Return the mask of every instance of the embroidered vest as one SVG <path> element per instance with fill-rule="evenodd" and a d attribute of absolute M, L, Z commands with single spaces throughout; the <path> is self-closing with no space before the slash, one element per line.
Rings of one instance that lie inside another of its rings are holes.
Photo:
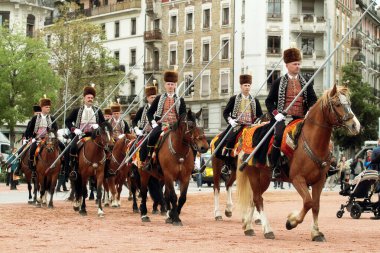
<path fill-rule="evenodd" d="M 163 115 L 168 114 L 164 117 L 166 118 L 161 119 L 161 123 L 164 124 L 168 124 L 170 125 L 176 122 L 178 118 L 177 113 L 174 106 L 173 105 L 175 101 L 174 97 L 170 98 L 171 97 L 167 97 L 164 103 L 162 114 Z M 170 108 L 170 112 L 169 110 Z"/>
<path fill-rule="evenodd" d="M 278 111 L 282 111 L 286 109 L 285 104 L 286 91 L 288 84 L 288 75 L 285 75 L 281 77 L 281 78 L 279 86 L 278 97 L 277 109 Z M 299 74 L 298 77 L 301 87 L 301 89 L 306 85 L 306 81 L 302 75 L 303 74 Z M 307 90 L 305 90 L 303 94 L 303 100 L 307 102 Z"/>
<path fill-rule="evenodd" d="M 242 110 L 241 108 L 242 100 L 242 94 L 236 95 L 234 107 L 232 113 L 232 118 L 236 118 L 240 116 L 241 112 L 244 110 L 247 105 L 246 103 L 243 108 Z M 255 98 L 254 100 L 250 94 L 248 100 L 250 103 L 250 105 L 245 112 L 250 112 L 250 116 L 251 118 L 246 122 L 249 123 L 253 123 L 256 117 L 256 103 Z M 246 116 L 242 115 L 243 116 L 239 119 L 241 120 L 244 116 L 247 120 Z"/>
<path fill-rule="evenodd" d="M 302 89 L 301 86 L 300 81 L 297 79 L 289 79 L 286 91 L 285 103 L 284 108 L 287 108 L 294 99 Z M 293 105 L 289 109 L 287 113 L 289 115 L 300 117 L 304 117 L 303 97 L 302 95 L 297 98 L 297 99 Z"/>
<path fill-rule="evenodd" d="M 36 120 L 34 128 L 34 133 L 41 138 L 44 138 L 47 132 L 46 133 L 46 129 L 50 126 L 51 127 L 52 122 L 50 116 L 51 115 L 47 115 L 45 119 L 40 115 L 38 115 L 36 119 Z"/>
<path fill-rule="evenodd" d="M 144 129 L 144 127 L 146 132 L 147 132 L 153 129 L 151 128 L 150 124 L 147 124 L 148 122 L 147 116 L 146 115 L 149 108 L 149 105 L 148 104 L 144 106 L 143 112 L 139 121 L 138 125 L 139 129 Z"/>
<path fill-rule="evenodd" d="M 158 103 L 157 109 L 155 113 L 155 118 L 158 118 L 158 120 L 164 115 L 166 114 L 163 112 L 164 108 L 164 104 L 166 100 L 168 97 L 167 93 L 160 95 L 160 99 Z M 178 98 L 177 97 L 175 93 L 173 97 L 174 99 L 174 103 L 176 103 L 175 107 L 174 108 L 178 115 L 179 111 L 180 103 L 176 102 Z"/>
<path fill-rule="evenodd" d="M 119 119 L 119 121 L 113 118 L 111 118 L 110 121 L 110 123 L 113 129 L 113 137 L 114 139 L 118 139 L 118 136 L 124 133 L 125 125 L 123 120 Z"/>
<path fill-rule="evenodd" d="M 240 119 L 239 121 L 246 124 L 251 124 L 252 122 L 252 111 L 251 106 L 249 106 L 250 101 L 249 99 L 245 99 L 243 98 L 240 105 L 239 111 Z M 246 106 L 248 108 L 245 110 Z"/>
<path fill-rule="evenodd" d="M 84 115 L 83 114 L 84 110 L 84 106 L 83 106 L 79 108 L 79 109 L 76 121 L 75 127 L 78 128 L 82 129 L 84 131 L 82 132 L 88 133 L 92 132 L 91 124 L 94 124 L 99 122 L 99 115 L 97 111 L 97 108 L 93 106 L 92 109 L 95 114 L 95 117 L 92 117 L 92 119 L 87 119 L 88 116 Z M 87 124 L 87 120 L 90 120 L 89 124 Z M 83 129 L 84 125 L 86 125 L 84 129 Z"/>

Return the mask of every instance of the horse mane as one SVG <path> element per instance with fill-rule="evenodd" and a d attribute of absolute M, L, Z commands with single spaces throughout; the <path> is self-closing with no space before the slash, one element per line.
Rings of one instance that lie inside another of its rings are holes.
<path fill-rule="evenodd" d="M 344 86 L 336 85 L 337 93 L 340 93 L 348 97 L 350 96 L 350 91 L 348 87 Z M 330 97 L 330 94 L 332 90 L 334 87 L 324 91 L 324 92 L 320 99 L 323 104 L 327 104 Z"/>
<path fill-rule="evenodd" d="M 179 127 L 180 123 L 187 117 L 186 113 L 184 113 L 180 115 L 179 120 L 172 125 L 171 129 L 174 131 L 176 131 Z"/>

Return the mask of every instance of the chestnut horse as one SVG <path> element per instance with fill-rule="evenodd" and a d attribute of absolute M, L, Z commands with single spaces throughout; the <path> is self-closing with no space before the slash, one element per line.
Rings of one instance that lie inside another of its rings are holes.
<path fill-rule="evenodd" d="M 307 212 L 312 208 L 313 218 L 313 222 L 311 232 L 311 237 L 313 241 L 325 241 L 324 235 L 319 231 L 318 222 L 318 217 L 320 206 L 320 197 L 326 178 L 326 174 L 330 166 L 330 159 L 331 155 L 329 147 L 330 138 L 334 127 L 345 127 L 353 135 L 358 134 L 360 130 L 360 124 L 356 117 L 352 111 L 349 99 L 349 90 L 344 87 L 339 87 L 335 86 L 324 93 L 322 96 L 309 111 L 304 120 L 304 124 L 297 142 L 297 146 L 293 154 L 289 159 L 289 178 L 284 177 L 284 181 L 292 182 L 297 191 L 301 196 L 303 200 L 303 209 L 299 212 L 293 212 L 288 215 L 286 226 L 288 230 L 295 228 L 298 224 L 302 223 Z M 271 176 L 271 170 L 267 165 L 257 163 L 254 158 L 247 164 L 254 164 L 245 167 L 242 172 L 238 171 L 237 180 L 237 190 L 240 208 L 244 211 L 249 211 L 245 218 L 243 228 L 246 235 L 253 235 L 254 233 L 251 224 L 253 207 L 256 207 L 260 215 L 265 238 L 270 239 L 274 239 L 274 234 L 270 226 L 263 209 L 263 194 L 269 187 Z M 239 155 L 238 164 L 240 166 L 244 154 L 242 151 Z M 308 185 L 312 187 L 311 196 L 309 192 Z"/>
<path fill-rule="evenodd" d="M 40 149 L 36 163 L 37 184 L 37 188 L 40 192 L 40 199 L 38 200 L 37 207 L 47 203 L 47 191 L 50 195 L 50 199 L 48 204 L 48 208 L 53 208 L 53 197 L 56 186 L 59 173 L 61 169 L 61 161 L 59 158 L 58 160 L 53 168 L 49 169 L 52 164 L 58 157 L 60 153 L 59 145 L 57 135 L 57 133 L 49 130 L 45 136 L 41 144 Z"/>
<path fill-rule="evenodd" d="M 97 129 L 93 130 L 91 138 L 85 142 L 78 155 L 79 161 L 78 177 L 75 183 L 75 201 L 73 205 L 75 211 L 79 211 L 82 216 L 87 215 L 85 200 L 87 196 L 87 184 L 90 176 L 95 176 L 96 180 L 97 188 L 98 209 L 97 213 L 99 217 L 104 217 L 104 212 L 102 208 L 102 203 L 101 199 L 102 195 L 102 187 L 104 176 L 104 169 L 106 158 L 105 149 L 113 145 L 111 137 L 112 135 L 112 126 L 107 122 L 103 122 Z"/>
<path fill-rule="evenodd" d="M 23 153 L 20 159 L 20 168 L 25 177 L 26 183 L 27 181 L 28 191 L 28 204 L 33 204 L 37 202 L 37 193 L 36 180 L 34 179 L 32 179 L 32 172 L 29 166 L 29 160 L 30 152 L 30 148 L 27 148 L 29 149 Z M 32 194 L 32 188 L 33 190 L 33 197 Z M 33 188 L 32 186 L 33 183 Z"/>

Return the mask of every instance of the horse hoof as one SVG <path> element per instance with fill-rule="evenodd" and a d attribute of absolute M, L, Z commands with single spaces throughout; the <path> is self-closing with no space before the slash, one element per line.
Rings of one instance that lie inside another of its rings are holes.
<path fill-rule="evenodd" d="M 321 242 L 326 242 L 326 240 L 323 234 L 321 232 L 320 234 L 316 236 L 313 238 L 312 237 L 312 241 Z"/>
<path fill-rule="evenodd" d="M 253 229 L 249 229 L 249 230 L 244 231 L 245 236 L 255 236 L 254 230 Z"/>
<path fill-rule="evenodd" d="M 286 222 L 286 229 L 289 230 L 293 229 L 294 228 L 291 224 L 289 220 Z"/>
<path fill-rule="evenodd" d="M 152 214 L 158 214 L 159 213 L 158 210 L 152 210 Z"/>
<path fill-rule="evenodd" d="M 134 199 L 132 197 L 128 197 L 128 201 L 132 201 Z"/>
<path fill-rule="evenodd" d="M 222 216 L 216 216 L 215 219 L 215 221 L 222 221 L 223 220 Z"/>
<path fill-rule="evenodd" d="M 134 208 L 133 211 L 133 213 L 139 213 L 139 209 L 138 208 Z"/>
<path fill-rule="evenodd" d="M 74 205 L 73 210 L 77 212 L 78 210 L 79 212 L 79 207 L 75 207 Z"/>
<path fill-rule="evenodd" d="M 228 218 L 232 217 L 232 212 L 231 211 L 227 211 L 226 209 L 225 214 L 227 218 L 228 216 Z"/>
<path fill-rule="evenodd" d="M 85 211 L 81 210 L 80 209 L 79 214 L 83 216 L 87 216 L 87 211 L 83 210 Z"/>
<path fill-rule="evenodd" d="M 105 203 L 104 206 L 105 207 L 109 207 L 109 203 Z"/>
<path fill-rule="evenodd" d="M 162 216 L 167 216 L 167 212 L 165 211 L 161 211 L 160 214 Z"/>
<path fill-rule="evenodd" d="M 172 217 L 171 219 L 170 217 L 166 219 L 165 222 L 167 224 L 173 224 L 173 222 Z"/>
<path fill-rule="evenodd" d="M 148 216 L 145 216 L 141 217 L 142 222 L 150 222 L 150 218 Z"/>
<path fill-rule="evenodd" d="M 29 199 L 28 204 L 34 204 L 36 202 L 31 200 L 30 200 Z"/>
<path fill-rule="evenodd" d="M 42 207 L 41 203 L 36 203 L 35 207 L 36 205 L 36 208 L 42 208 Z"/>
<path fill-rule="evenodd" d="M 258 225 L 262 225 L 261 221 L 262 220 L 258 219 L 256 221 L 255 219 L 255 224 Z"/>
<path fill-rule="evenodd" d="M 48 205 L 49 210 L 50 209 L 53 209 L 55 207 L 52 205 Z"/>
<path fill-rule="evenodd" d="M 275 239 L 275 236 L 273 232 L 269 232 L 264 234 L 265 239 Z"/>
<path fill-rule="evenodd" d="M 104 216 L 104 214 L 98 214 L 99 219 L 100 218 L 103 218 Z"/>
<path fill-rule="evenodd" d="M 116 205 L 112 205 L 111 208 L 118 208 L 120 206 Z"/>
<path fill-rule="evenodd" d="M 183 226 L 182 222 L 180 221 L 175 221 L 177 222 L 173 222 L 172 225 L 175 226 Z"/>

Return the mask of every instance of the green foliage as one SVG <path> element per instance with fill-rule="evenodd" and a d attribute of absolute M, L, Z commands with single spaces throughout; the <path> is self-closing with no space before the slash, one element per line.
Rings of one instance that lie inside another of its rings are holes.
<path fill-rule="evenodd" d="M 352 105 L 352 109 L 362 126 L 362 130 L 360 134 L 356 136 L 347 136 L 344 129 L 337 130 L 334 134 L 334 139 L 336 143 L 344 148 L 357 148 L 363 145 L 365 140 L 377 140 L 378 136 L 378 119 L 380 116 L 380 111 L 378 107 L 379 99 L 373 94 L 373 90 L 368 83 L 363 82 L 362 77 L 362 70 L 359 63 L 354 62 L 345 66 L 342 68 L 343 74 L 343 83 L 347 84 L 351 92 L 351 96 L 350 97 Z"/>
<path fill-rule="evenodd" d="M 17 122 L 21 122 L 31 117 L 32 113 L 32 105 L 38 103 L 39 99 L 45 94 L 54 101 L 55 100 L 59 84 L 59 80 L 49 66 L 49 52 L 41 39 L 25 37 L 25 35 L 14 33 L 6 28 L 0 28 L 0 125 L 7 124 L 10 130 L 11 144 L 13 140 L 14 128 Z"/>

